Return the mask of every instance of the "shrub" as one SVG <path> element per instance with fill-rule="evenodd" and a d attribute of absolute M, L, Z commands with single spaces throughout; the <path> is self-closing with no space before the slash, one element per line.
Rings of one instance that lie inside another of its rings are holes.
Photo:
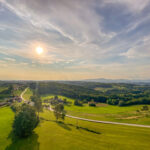
<path fill-rule="evenodd" d="M 89 103 L 89 106 L 96 107 L 96 104 L 94 103 Z"/>

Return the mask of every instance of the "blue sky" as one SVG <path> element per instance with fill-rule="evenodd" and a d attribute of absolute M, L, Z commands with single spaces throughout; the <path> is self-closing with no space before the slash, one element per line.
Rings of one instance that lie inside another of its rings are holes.
<path fill-rule="evenodd" d="M 54 0 L 0 0 L 0 79 L 4 79 L 45 80 L 74 80 L 92 78 L 105 78 L 118 79 L 122 78 L 127 79 L 149 79 L 150 71 L 150 0 Z M 38 55 L 35 50 L 38 46 L 42 47 L 44 51 L 42 55 Z"/>

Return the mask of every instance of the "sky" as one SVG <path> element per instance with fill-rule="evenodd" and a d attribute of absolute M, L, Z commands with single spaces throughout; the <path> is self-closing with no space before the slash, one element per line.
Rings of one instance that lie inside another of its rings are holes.
<path fill-rule="evenodd" d="M 0 0 L 0 80 L 75 80 L 99 78 L 120 79 L 150 79 L 150 0 L 54 0 Z M 39 55 L 36 51 L 37 46 L 43 48 L 43 53 Z"/>

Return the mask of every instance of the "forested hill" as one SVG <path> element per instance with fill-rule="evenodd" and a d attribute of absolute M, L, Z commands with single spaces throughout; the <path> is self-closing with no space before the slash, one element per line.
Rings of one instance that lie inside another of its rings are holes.
<path fill-rule="evenodd" d="M 107 103 L 113 105 L 117 105 L 122 106 L 138 104 L 150 104 L 150 85 L 145 85 L 129 84 L 105 83 L 85 82 L 75 81 L 57 82 L 50 82 L 47 81 L 43 82 L 39 82 L 38 87 L 38 93 L 41 95 L 50 94 L 61 95 L 72 98 L 78 99 L 82 101 L 91 101 L 92 99 L 96 102 L 100 102 Z M 30 87 L 33 88 L 35 83 L 30 83 Z"/>

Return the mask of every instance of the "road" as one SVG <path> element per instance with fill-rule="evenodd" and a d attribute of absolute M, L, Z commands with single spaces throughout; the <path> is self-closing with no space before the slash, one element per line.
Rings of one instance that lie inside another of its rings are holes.
<path fill-rule="evenodd" d="M 121 125 L 130 126 L 139 127 L 150 128 L 150 125 L 145 125 L 135 124 L 123 123 L 115 122 L 105 121 L 95 120 L 83 118 L 69 115 L 67 115 L 65 116 L 71 118 L 85 121 L 98 123 L 109 124 Z M 54 111 L 51 107 L 50 105 L 49 109 L 50 111 Z"/>
<path fill-rule="evenodd" d="M 26 101 L 23 97 L 23 96 L 27 90 L 29 88 L 26 88 L 21 94 L 20 96 L 23 102 L 24 101 L 25 102 Z"/>
<path fill-rule="evenodd" d="M 69 115 L 67 115 L 65 116 L 71 118 L 85 121 L 98 123 L 109 124 L 121 125 L 130 126 L 139 127 L 150 128 L 150 125 L 143 125 L 137 124 L 123 123 L 117 122 L 105 121 L 95 120 L 83 118 Z M 23 96 L 27 90 L 29 88 L 26 88 L 21 94 L 21 96 L 20 96 L 23 101 L 25 102 L 26 101 L 23 97 Z M 51 107 L 50 105 L 49 109 L 50 111 L 54 111 Z"/>

